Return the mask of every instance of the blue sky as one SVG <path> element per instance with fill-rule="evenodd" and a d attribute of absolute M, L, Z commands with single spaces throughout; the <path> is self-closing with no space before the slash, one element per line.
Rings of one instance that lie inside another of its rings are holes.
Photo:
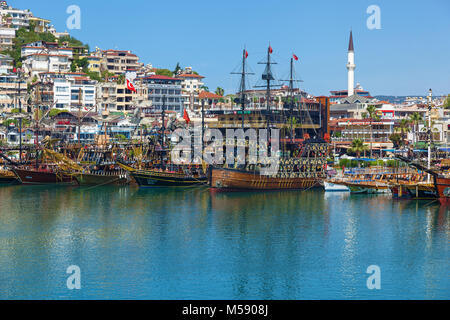
<path fill-rule="evenodd" d="M 183 66 L 190 66 L 206 77 L 205 82 L 212 90 L 221 85 L 228 93 L 237 91 L 239 79 L 230 74 L 239 63 L 243 46 L 247 47 L 250 54 L 248 62 L 256 75 L 249 82 L 255 85 L 263 68 L 256 63 L 263 60 L 269 40 L 274 50 L 274 59 L 279 63 L 274 70 L 279 79 L 287 77 L 289 60 L 293 51 L 301 60 L 296 66 L 297 72 L 303 81 L 302 88 L 315 95 L 328 95 L 331 89 L 346 89 L 347 83 L 346 65 L 349 31 L 353 30 L 355 41 L 356 63 L 356 81 L 375 95 L 410 95 L 425 94 L 430 87 L 437 94 L 450 94 L 450 0 L 348 0 L 344 1 L 304 0 L 228 0 L 224 1 L 208 0 L 185 1 L 173 0 L 138 0 L 134 1 L 104 0 L 20 0 L 7 2 L 12 6 L 23 9 L 31 9 L 35 15 L 50 19 L 59 32 L 66 30 L 67 6 L 74 4 L 81 8 L 81 30 L 70 30 L 72 35 L 89 44 L 91 48 L 131 50 L 139 56 L 144 63 L 151 63 L 156 67 L 173 69 L 178 61 Z M 381 30 L 369 30 L 366 25 L 368 5 L 378 5 L 381 10 Z"/>

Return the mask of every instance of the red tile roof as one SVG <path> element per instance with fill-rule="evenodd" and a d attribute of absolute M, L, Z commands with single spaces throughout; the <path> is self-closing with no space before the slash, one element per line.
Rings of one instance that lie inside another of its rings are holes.
<path fill-rule="evenodd" d="M 151 75 L 153 76 L 148 76 L 143 78 L 143 79 L 147 79 L 162 80 L 173 80 L 180 81 L 180 79 L 175 78 L 162 75 Z"/>
<path fill-rule="evenodd" d="M 213 93 L 212 93 L 205 91 L 203 91 L 199 93 L 199 99 L 220 99 L 224 97 Z"/>

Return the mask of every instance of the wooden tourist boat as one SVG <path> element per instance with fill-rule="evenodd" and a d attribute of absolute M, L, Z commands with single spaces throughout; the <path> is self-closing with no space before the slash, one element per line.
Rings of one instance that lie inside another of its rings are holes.
<path fill-rule="evenodd" d="M 356 194 L 383 194 L 390 193 L 390 190 L 388 184 L 375 181 L 361 181 L 363 182 L 355 181 L 350 181 L 349 182 L 345 182 L 341 183 L 343 184 L 349 188 L 351 193 Z"/>
<path fill-rule="evenodd" d="M 2 169 L 0 169 L 0 185 L 7 185 L 18 184 L 19 182 L 16 175 L 15 175 L 13 171 L 6 170 Z"/>
<path fill-rule="evenodd" d="M 245 170 L 220 168 L 211 168 L 210 175 L 210 186 L 214 189 L 225 191 L 256 190 L 282 190 L 287 189 L 298 190 L 302 190 L 317 187 L 321 187 L 321 180 L 317 178 L 311 177 L 308 178 L 306 174 L 296 173 L 287 174 L 283 177 L 283 173 L 275 177 L 261 175 L 258 173 Z"/>
<path fill-rule="evenodd" d="M 139 187 L 145 188 L 154 187 L 189 187 L 206 185 L 208 180 L 206 176 L 201 174 L 200 169 L 195 172 L 188 170 L 181 170 L 175 171 L 152 169 L 136 169 L 120 163 L 117 163 L 121 168 L 127 171 L 134 180 L 135 180 Z"/>
<path fill-rule="evenodd" d="M 347 186 L 329 181 L 324 181 L 324 187 L 326 192 L 350 192 L 350 190 Z"/>
<path fill-rule="evenodd" d="M 326 173 L 325 169 L 326 163 L 326 157 L 328 149 L 328 144 L 323 141 L 306 142 L 299 157 L 280 158 L 279 163 L 279 171 L 273 175 L 269 176 L 261 174 L 261 167 L 258 165 L 248 165 L 243 169 L 223 168 L 211 167 L 209 174 L 209 184 L 211 188 L 223 191 L 254 190 L 303 190 L 323 186 L 323 181 L 326 177 Z"/>
<path fill-rule="evenodd" d="M 122 186 L 127 185 L 130 181 L 129 177 L 125 173 L 99 172 L 97 173 L 78 173 L 74 174 L 74 176 L 80 186 L 104 186 L 109 185 Z"/>
<path fill-rule="evenodd" d="M 62 173 L 47 167 L 45 168 L 42 167 L 37 169 L 19 168 L 14 168 L 13 171 L 15 173 L 21 184 L 26 185 L 77 185 L 77 181 L 75 180 L 73 176 Z"/>
<path fill-rule="evenodd" d="M 167 172 L 151 170 L 137 170 L 129 173 L 135 179 L 139 186 L 144 188 L 147 187 L 186 187 L 199 186 L 206 185 L 207 181 L 207 176 L 191 175 L 183 173 L 171 172 Z"/>

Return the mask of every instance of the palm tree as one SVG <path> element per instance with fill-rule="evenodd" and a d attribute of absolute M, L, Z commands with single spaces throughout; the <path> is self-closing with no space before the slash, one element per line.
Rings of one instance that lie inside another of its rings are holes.
<path fill-rule="evenodd" d="M 223 96 L 225 92 L 223 88 L 219 87 L 217 88 L 215 93 L 220 96 Z"/>
<path fill-rule="evenodd" d="M 373 105 L 369 105 L 371 106 L 368 106 L 366 111 L 367 111 L 368 116 L 370 119 L 370 123 L 371 123 L 370 127 L 371 135 L 370 148 L 371 160 L 373 157 L 373 121 L 375 120 L 379 120 L 379 117 L 377 113 L 377 108 Z"/>
<path fill-rule="evenodd" d="M 295 142 L 296 134 L 295 128 L 298 123 L 298 121 L 296 117 L 291 117 L 290 120 L 290 125 L 291 135 L 293 143 Z"/>
<path fill-rule="evenodd" d="M 414 131 L 414 135 L 413 133 L 414 139 L 414 144 L 417 144 L 417 140 L 418 127 L 419 123 L 423 121 L 423 118 L 420 113 L 416 112 L 414 112 L 414 113 L 410 115 L 410 120 L 413 125 Z"/>
<path fill-rule="evenodd" d="M 421 131 L 424 132 L 428 133 L 429 131 L 430 126 L 429 125 L 429 121 L 425 120 L 423 120 L 423 126 L 424 126 Z M 440 131 L 436 128 L 435 127 L 436 122 L 433 120 L 431 120 L 431 135 L 434 132 L 438 132 Z"/>
<path fill-rule="evenodd" d="M 411 130 L 410 125 L 410 121 L 407 119 L 402 119 L 399 124 L 399 125 L 395 130 L 401 134 L 403 142 L 404 141 L 406 141 L 406 134 L 410 132 Z"/>
<path fill-rule="evenodd" d="M 354 153 L 356 153 L 358 159 L 362 155 L 360 154 L 368 150 L 368 147 L 364 144 L 363 140 L 359 139 L 356 139 L 352 141 L 351 147 L 349 150 L 349 152 Z"/>

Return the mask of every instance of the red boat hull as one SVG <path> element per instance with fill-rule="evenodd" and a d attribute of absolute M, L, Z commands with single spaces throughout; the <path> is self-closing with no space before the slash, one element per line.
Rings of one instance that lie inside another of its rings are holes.
<path fill-rule="evenodd" d="M 76 185 L 77 183 L 75 179 L 71 176 L 66 175 L 62 174 L 57 174 L 53 172 L 36 171 L 32 170 L 16 169 L 12 169 L 17 176 L 20 182 L 25 185 Z"/>
<path fill-rule="evenodd" d="M 450 178 L 438 177 L 436 179 L 436 184 L 437 190 L 439 194 L 439 199 L 442 205 L 450 205 Z"/>

